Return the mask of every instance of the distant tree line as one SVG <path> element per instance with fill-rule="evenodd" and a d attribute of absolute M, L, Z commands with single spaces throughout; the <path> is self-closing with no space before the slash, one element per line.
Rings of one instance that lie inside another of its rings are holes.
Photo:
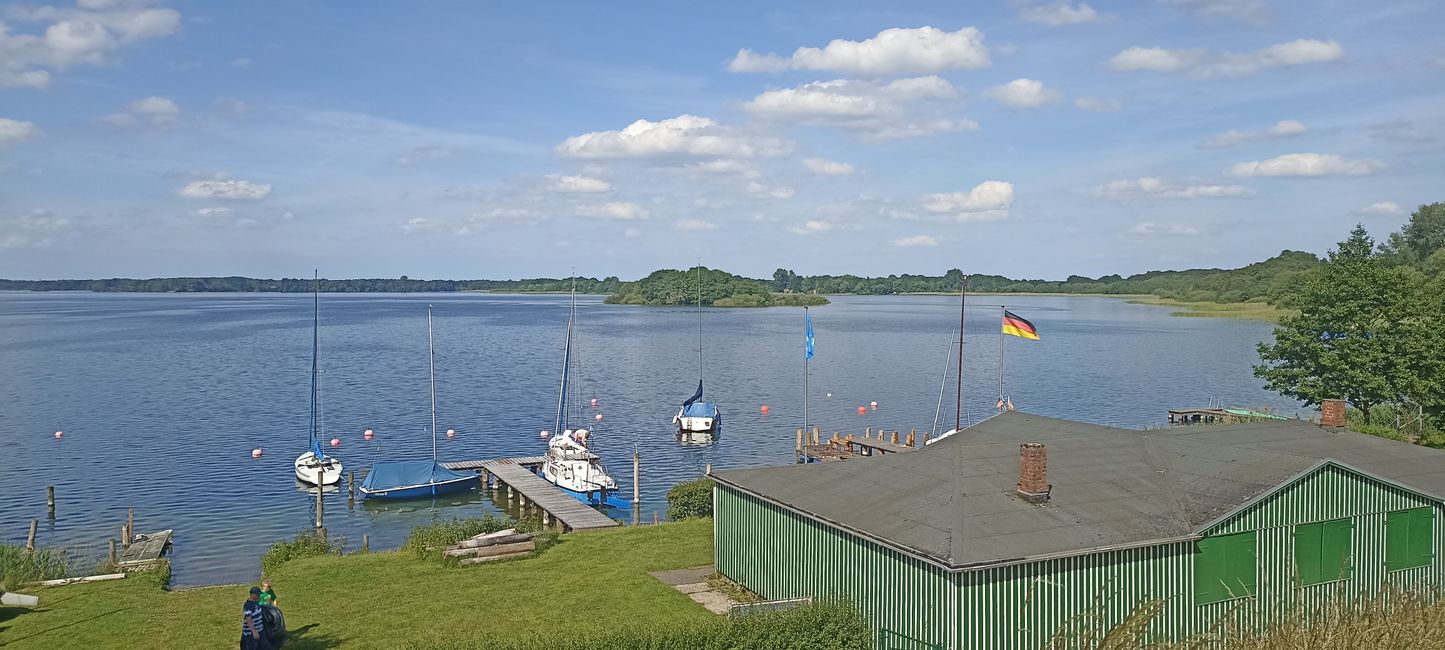
<path fill-rule="evenodd" d="M 134 279 L 123 278 L 90 280 L 0 280 L 0 290 L 126 292 L 312 292 L 314 280 L 306 278 L 261 279 L 233 277 L 193 277 Z M 445 292 L 468 291 L 563 292 L 572 290 L 573 278 L 546 278 L 511 280 L 416 280 L 403 276 L 396 279 L 322 279 L 317 283 L 321 292 Z M 618 290 L 622 283 L 616 276 L 601 279 L 575 278 L 576 291 L 588 294 L 609 294 Z"/>
<path fill-rule="evenodd" d="M 606 299 L 606 303 L 662 306 L 700 304 L 705 306 L 730 307 L 805 306 L 828 304 L 828 299 L 817 295 L 774 293 L 768 282 L 735 275 L 720 270 L 694 267 L 684 271 L 669 269 L 658 270 L 637 281 L 624 283 Z"/>

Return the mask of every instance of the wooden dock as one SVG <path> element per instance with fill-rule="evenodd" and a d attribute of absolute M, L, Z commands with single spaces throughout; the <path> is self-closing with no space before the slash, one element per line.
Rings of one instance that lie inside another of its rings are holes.
<path fill-rule="evenodd" d="M 136 534 L 129 546 L 125 547 L 115 563 L 123 570 L 139 570 L 148 568 L 160 561 L 171 545 L 173 531 L 169 529 L 148 534 Z"/>
<path fill-rule="evenodd" d="M 440 463 L 443 467 L 456 471 L 480 471 L 490 465 L 508 464 L 517 465 L 527 468 L 541 467 L 546 461 L 546 456 L 524 456 L 522 457 L 512 457 L 497 459 L 446 462 Z"/>
<path fill-rule="evenodd" d="M 542 510 L 544 525 L 555 519 L 566 530 L 580 531 L 616 527 L 619 523 L 538 476 L 521 463 L 494 461 L 477 461 L 484 483 L 484 487 L 506 491 L 508 501 L 517 498 L 521 507 L 534 506 Z"/>
<path fill-rule="evenodd" d="M 818 462 L 827 462 L 857 458 L 879 456 L 891 453 L 904 453 L 913 451 L 927 443 L 929 437 L 926 432 L 919 438 L 914 430 L 906 434 L 896 431 L 889 432 L 881 428 L 875 434 L 870 426 L 862 435 L 849 434 L 843 437 L 839 432 L 834 432 L 832 438 L 824 438 L 815 426 L 810 433 L 797 428 L 795 452 L 797 463 Z"/>

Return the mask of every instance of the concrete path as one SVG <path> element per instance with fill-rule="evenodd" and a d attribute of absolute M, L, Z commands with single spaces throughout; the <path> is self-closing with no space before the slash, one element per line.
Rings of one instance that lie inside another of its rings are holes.
<path fill-rule="evenodd" d="M 723 593 L 718 591 L 708 584 L 707 578 L 717 572 L 715 566 L 707 566 L 667 571 L 649 572 L 652 576 L 677 590 L 715 614 L 726 615 L 736 602 Z"/>

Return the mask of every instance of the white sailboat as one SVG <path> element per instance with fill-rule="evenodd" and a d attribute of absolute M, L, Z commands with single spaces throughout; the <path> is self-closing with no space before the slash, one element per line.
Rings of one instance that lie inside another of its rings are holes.
<path fill-rule="evenodd" d="M 703 349 L 701 300 L 702 266 L 698 265 L 697 301 L 696 305 L 698 318 L 698 364 L 699 382 L 695 394 L 684 402 L 672 421 L 678 426 L 679 436 L 687 436 L 691 434 L 714 434 L 721 428 L 721 415 L 716 403 L 703 401 Z"/>
<path fill-rule="evenodd" d="M 549 438 L 547 450 L 541 472 L 543 478 L 585 502 L 595 505 L 607 504 L 609 494 L 617 489 L 617 482 L 604 469 L 600 457 L 588 450 L 588 442 L 591 432 L 581 427 L 573 428 L 570 423 L 569 402 L 573 397 L 570 393 L 571 372 L 573 364 L 572 343 L 576 317 L 575 282 L 574 277 L 564 354 L 564 363 L 554 428 L 557 433 Z"/>
<path fill-rule="evenodd" d="M 313 352 L 311 374 L 311 396 L 309 442 L 310 449 L 298 456 L 294 464 L 296 479 L 310 485 L 332 485 L 340 482 L 343 470 L 342 464 L 338 459 L 325 455 L 320 427 L 321 415 L 318 355 L 319 339 L 319 275 L 314 279 L 313 306 Z"/>

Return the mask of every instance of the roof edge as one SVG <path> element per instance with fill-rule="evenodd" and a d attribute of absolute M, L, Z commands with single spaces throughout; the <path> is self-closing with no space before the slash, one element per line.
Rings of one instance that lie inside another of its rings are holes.
<path fill-rule="evenodd" d="M 1327 467 L 1332 466 L 1430 501 L 1445 504 L 1445 498 L 1403 484 L 1399 482 L 1330 458 L 1325 458 L 1308 468 L 1297 473 L 1286 480 L 1263 492 L 1196 528 L 1196 533 L 1200 534 L 1221 524 L 1225 521 L 1297 484 L 1305 478 Z"/>

